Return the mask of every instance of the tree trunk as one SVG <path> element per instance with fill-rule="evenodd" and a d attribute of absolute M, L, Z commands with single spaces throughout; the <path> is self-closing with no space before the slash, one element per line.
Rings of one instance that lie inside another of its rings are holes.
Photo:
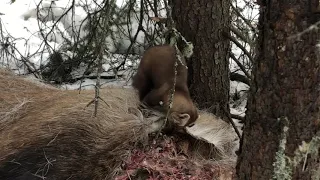
<path fill-rule="evenodd" d="M 320 138 L 319 131 L 320 125 L 319 115 L 320 99 L 320 74 L 319 47 L 318 42 L 320 38 L 320 34 L 319 27 L 312 29 L 308 29 L 312 24 L 320 20 L 309 10 L 313 5 L 309 4 L 310 0 L 293 0 L 289 1 L 279 0 L 272 1 L 263 1 L 260 8 L 258 53 L 253 68 L 254 81 L 248 101 L 246 119 L 237 167 L 237 174 L 240 179 L 259 179 L 259 180 L 275 178 L 276 179 L 315 179 L 320 176 L 319 149 L 319 145 L 311 146 L 307 149 L 306 143 L 300 150 L 306 150 L 301 152 L 302 158 L 295 157 L 295 152 L 299 152 L 299 145 L 304 141 L 308 143 L 316 134 Z M 297 165 L 292 164 L 288 158 L 292 159 L 296 158 Z M 319 0 L 311 0 L 315 2 Z"/>
<path fill-rule="evenodd" d="M 194 46 L 194 53 L 188 62 L 189 72 L 188 76 L 191 96 L 199 108 L 207 108 L 217 115 L 225 118 L 225 110 L 229 111 L 229 88 L 230 84 L 229 77 L 229 55 L 230 43 L 229 39 L 222 35 L 225 33 L 229 33 L 230 21 L 230 4 L 229 0 L 208 0 L 204 1 L 194 0 L 172 0 L 173 10 L 172 16 L 176 23 L 176 27 L 187 40 L 192 42 Z"/>

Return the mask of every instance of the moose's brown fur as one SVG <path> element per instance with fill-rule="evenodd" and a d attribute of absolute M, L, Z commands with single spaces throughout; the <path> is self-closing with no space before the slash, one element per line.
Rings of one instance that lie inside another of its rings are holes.
<path fill-rule="evenodd" d="M 140 63 L 136 74 L 133 78 L 132 86 L 138 90 L 140 100 L 152 107 L 158 107 L 160 101 L 163 102 L 164 111 L 169 109 L 169 101 L 172 87 L 173 89 L 175 74 L 175 63 L 178 61 L 174 98 L 173 99 L 173 106 L 170 113 L 172 120 L 182 126 L 188 126 L 193 124 L 198 117 L 198 112 L 190 96 L 187 84 L 187 75 L 186 60 L 179 51 L 181 62 L 177 60 L 175 47 L 167 45 L 160 46 L 154 46 L 145 51 Z"/>
<path fill-rule="evenodd" d="M 94 105 L 86 106 L 94 96 L 94 91 L 82 91 L 79 95 L 79 91 L 65 91 L 42 87 L 34 83 L 25 80 L 0 69 L 0 167 L 0 180 L 13 179 L 37 179 L 41 178 L 54 179 L 112 179 L 116 169 L 121 163 L 121 158 L 132 147 L 131 143 L 147 137 L 150 128 L 140 115 L 131 112 L 129 107 L 137 107 L 139 103 L 136 93 L 129 89 L 113 89 L 101 90 L 101 95 L 106 103 L 100 101 L 97 117 L 93 117 Z"/>
<path fill-rule="evenodd" d="M 161 124 L 145 122 L 142 116 L 133 110 L 140 104 L 138 96 L 132 89 L 110 88 L 101 91 L 100 95 L 106 103 L 100 101 L 97 117 L 93 117 L 94 105 L 86 106 L 94 96 L 94 91 L 88 90 L 80 92 L 74 91 L 64 91 L 44 86 L 31 82 L 0 69 L 0 176 L 0 180 L 17 179 L 91 179 L 96 180 L 113 178 L 123 159 L 134 143 L 142 139 L 147 138 L 147 134 L 160 129 Z M 201 116 L 195 126 L 186 129 L 196 137 L 212 143 L 219 148 L 222 153 L 229 152 L 227 145 L 233 142 L 234 132 L 225 130 L 228 128 L 225 122 L 207 113 L 201 112 Z M 213 126 L 209 124 L 214 121 Z M 199 132 L 204 135 L 199 136 Z"/>

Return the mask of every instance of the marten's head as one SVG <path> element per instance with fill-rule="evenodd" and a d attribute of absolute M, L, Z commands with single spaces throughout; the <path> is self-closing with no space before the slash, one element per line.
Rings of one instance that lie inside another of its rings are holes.
<path fill-rule="evenodd" d="M 169 117 L 172 121 L 177 127 L 189 127 L 193 126 L 195 122 L 198 118 L 199 117 L 197 109 L 193 103 L 193 102 L 188 94 L 179 91 L 175 91 L 172 107 L 170 110 Z M 169 97 L 168 97 L 164 99 L 164 104 L 163 104 L 166 110 L 168 110 L 169 104 Z"/>

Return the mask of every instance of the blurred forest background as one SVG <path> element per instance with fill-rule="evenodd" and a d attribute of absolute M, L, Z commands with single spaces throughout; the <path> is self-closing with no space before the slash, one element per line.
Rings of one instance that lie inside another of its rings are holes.
<path fill-rule="evenodd" d="M 79 89 L 94 88 L 97 77 L 103 85 L 107 84 L 130 87 L 131 77 L 136 71 L 141 56 L 147 47 L 168 43 L 167 37 L 173 32 L 193 44 L 193 53 L 188 64 L 189 76 L 189 86 L 192 97 L 199 108 L 207 110 L 226 120 L 232 119 L 241 121 L 245 125 L 239 130 L 242 135 L 237 166 L 237 174 L 240 179 L 320 179 L 319 150 L 320 145 L 319 94 L 320 73 L 319 60 L 319 1 L 315 0 L 270 1 L 264 0 L 209 0 L 205 1 L 191 0 L 125 0 L 121 1 L 111 0 L 41 0 L 35 1 L 13 0 L 0 3 L 0 66 L 14 70 L 18 74 L 30 75 L 65 89 Z"/>

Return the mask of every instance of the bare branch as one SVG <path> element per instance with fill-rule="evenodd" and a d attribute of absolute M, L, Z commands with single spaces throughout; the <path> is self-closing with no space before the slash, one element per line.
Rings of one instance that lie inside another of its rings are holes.
<path fill-rule="evenodd" d="M 243 33 L 241 33 L 238 29 L 233 26 L 230 26 L 230 28 L 231 32 L 232 32 L 237 36 L 243 41 L 246 43 L 248 43 L 252 48 L 253 46 L 253 45 L 251 41 L 252 40 L 249 40 L 245 35 L 244 37 Z"/>
<path fill-rule="evenodd" d="M 224 32 L 224 34 L 223 32 L 224 36 L 228 37 L 236 46 L 240 48 L 249 59 L 252 63 L 254 60 L 252 56 L 244 46 L 243 47 L 239 41 L 236 41 L 238 40 L 227 33 Z"/>
<path fill-rule="evenodd" d="M 117 72 L 122 66 L 124 66 L 127 59 L 130 51 L 132 47 L 136 41 L 136 40 L 138 36 L 139 32 L 144 30 L 142 23 L 143 23 L 143 11 L 144 1 L 142 0 L 140 0 L 140 12 L 139 23 L 138 28 L 134 36 L 132 41 L 131 42 L 129 47 L 128 48 L 123 61 L 122 61 L 120 65 L 115 68 Z"/>
<path fill-rule="evenodd" d="M 231 73 L 230 74 L 230 80 L 232 81 L 236 81 L 241 82 L 248 85 L 249 87 L 251 83 L 249 79 L 243 75 L 233 72 Z"/>
<path fill-rule="evenodd" d="M 240 120 L 240 121 L 244 122 L 245 121 L 245 117 L 239 116 L 241 115 L 230 114 L 231 116 L 231 118 Z"/>
<path fill-rule="evenodd" d="M 240 63 L 240 62 L 235 56 L 233 53 L 228 54 L 230 55 L 230 56 L 236 63 L 239 67 L 250 80 L 251 78 L 251 76 L 246 69 L 242 63 Z"/>
<path fill-rule="evenodd" d="M 241 135 L 239 131 L 231 117 L 230 112 L 226 109 L 228 108 L 223 108 L 224 111 L 227 117 L 227 118 L 233 127 L 235 131 L 239 138 L 240 139 L 241 139 Z"/>
<path fill-rule="evenodd" d="M 234 7 L 234 6 L 230 1 L 230 5 L 232 9 L 236 14 L 236 15 L 242 19 L 251 29 L 251 31 L 253 31 L 254 33 L 258 33 L 257 32 L 256 28 L 252 26 L 251 22 L 247 19 L 240 13 L 236 7 Z"/>

